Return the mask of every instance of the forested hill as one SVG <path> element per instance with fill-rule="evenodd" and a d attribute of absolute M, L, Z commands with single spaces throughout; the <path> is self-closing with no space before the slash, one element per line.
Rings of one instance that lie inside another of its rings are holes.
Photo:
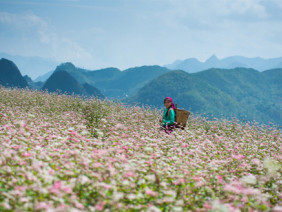
<path fill-rule="evenodd" d="M 132 103 L 146 104 L 158 107 L 163 107 L 163 98 L 166 96 L 171 96 L 179 107 L 187 109 L 194 113 L 198 113 L 205 114 L 209 117 L 213 116 L 218 117 L 224 116 L 227 117 L 235 117 L 239 119 L 251 121 L 255 120 L 267 124 L 270 122 L 281 125 L 282 121 L 282 69 L 274 69 L 261 72 L 253 69 L 242 68 L 228 69 L 213 69 L 215 68 L 195 73 L 188 73 L 180 70 L 167 73 L 160 76 L 150 82 L 140 89 L 138 93 L 131 98 L 129 98 L 125 101 Z"/>

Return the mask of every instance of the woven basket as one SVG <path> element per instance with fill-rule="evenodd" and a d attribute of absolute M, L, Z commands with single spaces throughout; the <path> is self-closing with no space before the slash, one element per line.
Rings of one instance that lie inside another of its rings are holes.
<path fill-rule="evenodd" d="M 175 104 L 175 112 L 176 116 L 175 118 L 175 122 L 177 122 L 176 127 L 179 128 L 185 129 L 183 128 L 186 127 L 186 125 L 190 112 L 186 110 L 181 109 L 177 109 L 177 104 Z"/>

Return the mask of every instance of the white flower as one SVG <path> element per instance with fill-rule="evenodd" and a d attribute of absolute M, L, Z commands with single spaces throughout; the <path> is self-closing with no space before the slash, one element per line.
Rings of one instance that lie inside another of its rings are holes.
<path fill-rule="evenodd" d="M 84 184 L 90 181 L 88 177 L 84 175 L 83 175 L 79 177 L 79 182 L 82 184 Z"/>
<path fill-rule="evenodd" d="M 131 200 L 136 199 L 136 195 L 134 194 L 129 194 L 128 193 L 127 198 Z"/>
<path fill-rule="evenodd" d="M 224 204 L 220 203 L 219 200 L 215 200 L 214 202 L 213 200 L 212 207 L 213 211 L 218 212 L 229 212 L 229 208 Z"/>
<path fill-rule="evenodd" d="M 143 149 L 147 152 L 152 152 L 154 150 L 150 147 L 146 147 Z"/>
<path fill-rule="evenodd" d="M 137 182 L 138 185 L 146 183 L 146 182 L 143 178 L 141 179 Z"/>
<path fill-rule="evenodd" d="M 176 207 L 178 206 L 174 207 L 173 206 L 172 210 L 177 212 L 178 211 L 183 211 L 182 207 Z"/>
<path fill-rule="evenodd" d="M 150 181 L 155 181 L 155 175 L 148 175 L 144 177 Z"/>
<path fill-rule="evenodd" d="M 89 131 L 85 130 L 84 129 L 81 133 L 81 135 L 88 135 L 89 133 Z"/>
<path fill-rule="evenodd" d="M 114 201 L 118 201 L 120 199 L 124 197 L 124 194 L 120 192 L 114 192 L 113 195 L 113 199 Z"/>
<path fill-rule="evenodd" d="M 275 212 L 281 212 L 282 210 L 282 206 L 278 206 L 278 205 L 274 207 L 273 210 Z"/>
<path fill-rule="evenodd" d="M 124 185 L 129 185 L 131 183 L 127 180 L 125 180 L 121 183 Z"/>
<path fill-rule="evenodd" d="M 147 211 L 150 212 L 161 212 L 161 210 L 155 206 L 153 205 L 149 207 Z"/>
<path fill-rule="evenodd" d="M 256 184 L 256 177 L 254 175 L 250 174 L 247 176 L 245 176 L 241 178 L 241 181 L 246 184 Z"/>
<path fill-rule="evenodd" d="M 267 169 L 270 174 L 274 174 L 281 168 L 279 163 L 275 160 L 271 158 L 266 158 L 265 160 L 264 158 L 263 164 L 266 169 Z"/>

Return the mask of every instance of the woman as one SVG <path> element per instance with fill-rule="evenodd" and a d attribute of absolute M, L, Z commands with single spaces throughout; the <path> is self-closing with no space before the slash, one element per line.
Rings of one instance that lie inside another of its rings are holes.
<path fill-rule="evenodd" d="M 175 107 L 173 101 L 171 97 L 167 97 L 164 99 L 164 103 L 165 109 L 162 118 L 160 118 L 161 125 L 161 129 L 165 131 L 165 132 L 169 134 L 170 133 L 175 129 Z"/>

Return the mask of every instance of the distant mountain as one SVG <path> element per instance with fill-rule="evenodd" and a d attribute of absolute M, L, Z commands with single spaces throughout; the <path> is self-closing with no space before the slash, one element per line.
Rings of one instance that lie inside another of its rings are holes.
<path fill-rule="evenodd" d="M 50 71 L 46 73 L 37 77 L 38 78 L 34 79 L 35 82 L 39 82 L 40 81 L 44 82 L 51 76 L 54 71 Z"/>
<path fill-rule="evenodd" d="M 205 70 L 211 68 L 221 68 L 230 69 L 240 67 L 248 68 L 252 68 L 261 71 L 277 68 L 282 68 L 282 57 L 279 58 L 265 59 L 258 57 L 254 58 L 250 58 L 241 56 L 233 56 L 221 59 L 219 59 L 214 55 L 213 55 L 204 62 L 201 62 L 194 58 L 189 58 L 185 60 L 178 60 L 171 64 L 164 66 L 170 69 L 177 70 L 182 70 L 186 71 L 190 73 L 193 73 Z"/>
<path fill-rule="evenodd" d="M 27 82 L 30 87 L 36 90 L 41 90 L 39 89 L 43 86 L 44 82 L 41 81 L 35 82 L 27 75 L 24 75 L 23 77 Z"/>
<path fill-rule="evenodd" d="M 229 117 L 236 116 L 238 119 L 251 121 L 255 120 L 259 122 L 266 123 L 271 122 L 282 126 L 282 74 L 282 69 L 278 69 L 261 72 L 253 69 L 242 68 L 228 69 L 210 69 L 196 73 L 189 73 L 179 70 L 166 73 L 156 78 L 140 89 L 136 95 L 125 100 L 130 103 L 145 104 L 161 108 L 163 107 L 163 99 L 167 96 L 171 96 L 180 108 L 184 108 L 194 113 L 206 114 L 207 117 Z"/>
<path fill-rule="evenodd" d="M 17 66 L 11 61 L 7 59 L 2 58 L 0 61 L 0 85 L 4 86 L 5 87 L 13 87 L 22 88 L 29 87 L 28 84 L 21 74 Z"/>
<path fill-rule="evenodd" d="M 156 66 L 147 66 L 135 67 L 127 69 L 119 73 L 105 84 L 100 86 L 105 90 L 105 94 L 108 96 L 116 98 L 122 98 L 134 95 L 141 88 L 147 83 L 157 77 L 161 75 L 170 71 L 169 69 L 155 65 Z"/>
<path fill-rule="evenodd" d="M 58 70 L 52 74 L 44 84 L 41 90 L 48 90 L 48 92 L 66 93 L 66 94 L 70 95 L 74 94 L 88 97 L 92 96 L 96 96 L 100 98 L 104 98 L 104 95 L 96 88 L 92 86 L 87 83 L 81 84 L 73 77 L 66 71 L 62 70 Z"/>
<path fill-rule="evenodd" d="M 45 73 L 51 70 L 55 70 L 54 69 L 58 63 L 58 62 L 51 59 L 48 59 L 40 57 L 29 57 L 13 55 L 8 54 L 4 53 L 0 53 L 0 57 L 6 58 L 14 62 L 17 66 L 23 75 L 28 75 L 33 79 L 34 79 L 40 75 L 40 73 Z M 44 80 L 39 79 L 41 80 L 34 80 L 37 81 L 46 81 Z"/>
<path fill-rule="evenodd" d="M 172 71 L 164 67 L 156 66 L 145 66 L 130 68 L 123 71 L 113 67 L 93 71 L 75 67 L 72 63 L 68 62 L 69 63 L 64 63 L 58 66 L 53 73 L 62 70 L 66 71 L 77 80 L 80 84 L 87 83 L 99 89 L 103 94 L 109 98 L 119 98 L 121 99 L 128 96 L 132 96 L 134 94 L 143 86 L 148 82 L 158 76 L 164 73 Z"/>

